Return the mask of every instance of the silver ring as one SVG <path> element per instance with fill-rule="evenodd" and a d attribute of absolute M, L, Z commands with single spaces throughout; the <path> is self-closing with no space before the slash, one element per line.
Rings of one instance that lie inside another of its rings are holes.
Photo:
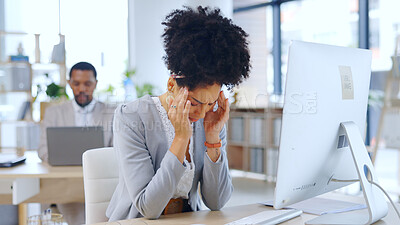
<path fill-rule="evenodd" d="M 175 108 L 173 109 L 177 108 L 177 106 L 171 105 L 171 108 Z"/>

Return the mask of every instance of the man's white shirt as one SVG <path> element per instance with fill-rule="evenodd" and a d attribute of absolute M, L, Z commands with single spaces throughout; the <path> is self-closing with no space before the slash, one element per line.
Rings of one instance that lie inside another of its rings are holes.
<path fill-rule="evenodd" d="M 79 106 L 74 99 L 72 102 L 73 108 L 74 108 L 75 118 L 75 125 L 78 126 L 84 127 L 85 126 L 89 126 L 93 124 L 93 119 L 92 121 L 94 106 L 95 108 L 96 101 L 97 100 L 93 99 L 92 100 L 89 104 L 84 107 Z"/>

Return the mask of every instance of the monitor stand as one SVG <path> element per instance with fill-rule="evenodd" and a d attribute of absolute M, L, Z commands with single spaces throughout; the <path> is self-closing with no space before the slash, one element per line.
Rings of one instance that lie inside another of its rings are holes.
<path fill-rule="evenodd" d="M 371 178 L 375 183 L 377 181 L 372 163 L 365 146 L 363 139 L 357 126 L 354 122 L 342 122 L 341 126 L 344 130 L 347 137 L 357 171 L 362 189 L 366 205 L 367 205 L 367 210 L 359 210 L 335 214 L 326 214 L 306 222 L 306 224 L 310 224 L 351 225 L 371 224 L 386 216 L 388 211 L 388 205 L 381 190 L 370 182 Z M 370 176 L 366 175 L 368 170 Z M 339 177 L 335 178 L 340 179 Z"/>

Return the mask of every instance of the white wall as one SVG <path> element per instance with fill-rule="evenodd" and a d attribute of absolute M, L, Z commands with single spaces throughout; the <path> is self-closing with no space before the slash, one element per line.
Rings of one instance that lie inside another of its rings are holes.
<path fill-rule="evenodd" d="M 137 72 L 134 81 L 140 84 L 147 82 L 155 85 L 157 89 L 155 94 L 162 94 L 166 89 L 166 84 L 168 79 L 169 73 L 162 58 L 165 54 L 163 46 L 163 42 L 161 37 L 164 27 L 160 24 L 172 10 L 180 8 L 184 5 L 192 7 L 199 5 L 217 7 L 221 9 L 225 16 L 232 17 L 232 0 L 182 0 L 170 0 L 166 1 L 158 0 L 128 0 L 128 16 L 129 60 L 131 68 L 135 68 Z"/>

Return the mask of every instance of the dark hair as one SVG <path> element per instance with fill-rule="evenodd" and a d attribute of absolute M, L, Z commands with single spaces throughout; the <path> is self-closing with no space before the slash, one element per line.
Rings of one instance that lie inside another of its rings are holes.
<path fill-rule="evenodd" d="M 187 87 L 192 90 L 198 87 L 202 87 L 215 84 L 226 85 L 229 90 L 236 85 L 242 82 L 242 80 L 248 78 L 251 65 L 249 64 L 250 57 L 246 37 L 249 35 L 239 27 L 233 24 L 231 20 L 222 16 L 219 9 L 212 9 L 199 6 L 197 10 L 187 7 L 183 10 L 175 10 L 167 16 L 165 20 L 162 24 L 166 26 L 163 36 L 166 54 L 163 58 L 171 73 L 185 76 L 185 78 L 176 78 L 177 85 Z"/>
<path fill-rule="evenodd" d="M 71 75 L 73 70 L 88 70 L 93 71 L 93 73 L 96 80 L 97 78 L 97 73 L 95 67 L 91 64 L 87 62 L 79 62 L 75 64 L 70 70 L 69 74 L 69 78 L 71 79 Z"/>

